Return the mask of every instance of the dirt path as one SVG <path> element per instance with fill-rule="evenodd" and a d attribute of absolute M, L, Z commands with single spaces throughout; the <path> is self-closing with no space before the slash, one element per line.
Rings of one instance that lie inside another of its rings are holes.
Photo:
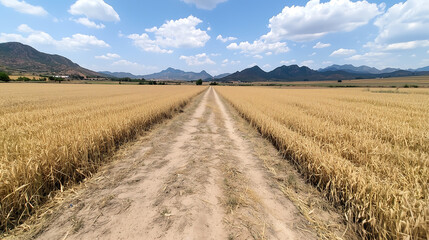
<path fill-rule="evenodd" d="M 179 115 L 155 130 L 132 146 L 113 162 L 70 194 L 44 218 L 45 222 L 37 230 L 15 238 L 60 239 L 290 239 L 355 238 L 344 223 L 344 219 L 321 198 L 319 193 L 305 183 L 287 162 L 277 155 L 277 151 L 242 119 L 238 115 L 232 108 L 223 101 L 213 88 L 209 88 L 203 95 L 199 97 Z"/>

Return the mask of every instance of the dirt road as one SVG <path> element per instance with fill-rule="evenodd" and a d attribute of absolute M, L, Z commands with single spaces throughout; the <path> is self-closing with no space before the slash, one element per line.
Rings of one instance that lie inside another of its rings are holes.
<path fill-rule="evenodd" d="M 313 187 L 307 185 L 290 164 L 280 156 L 268 141 L 264 139 L 248 124 L 210 87 L 204 94 L 198 97 L 180 114 L 157 128 L 124 151 L 98 173 L 66 196 L 60 204 L 49 212 L 37 229 L 16 238 L 57 239 L 288 239 L 355 238 L 341 215 L 327 203 Z"/>

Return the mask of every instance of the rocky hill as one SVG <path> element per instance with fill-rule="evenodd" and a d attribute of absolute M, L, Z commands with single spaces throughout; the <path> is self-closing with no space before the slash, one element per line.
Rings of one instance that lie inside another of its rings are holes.
<path fill-rule="evenodd" d="M 78 75 L 86 77 L 89 76 L 103 76 L 102 74 L 80 67 L 79 65 L 64 57 L 59 55 L 53 55 L 40 52 L 32 47 L 16 42 L 9 42 L 7 43 L 0 43 L 0 70 L 8 71 L 14 74 L 20 74 L 24 73 L 28 74 L 32 73 L 39 74 L 47 74 L 70 75 Z"/>

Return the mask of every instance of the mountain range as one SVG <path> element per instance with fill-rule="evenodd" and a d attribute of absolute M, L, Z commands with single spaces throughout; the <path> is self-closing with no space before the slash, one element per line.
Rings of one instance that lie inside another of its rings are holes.
<path fill-rule="evenodd" d="M 77 64 L 66 58 L 58 55 L 54 55 L 43 53 L 27 45 L 16 42 L 10 42 L 6 43 L 0 43 L 0 70 L 19 74 L 26 73 L 48 74 L 61 75 L 97 76 L 101 76 L 101 74 L 81 67 Z"/>
<path fill-rule="evenodd" d="M 344 71 L 352 73 L 361 73 L 376 74 L 389 73 L 397 71 L 402 69 L 394 68 L 387 68 L 380 70 L 376 68 L 363 65 L 363 66 L 356 67 L 350 64 L 342 65 L 337 65 L 335 64 L 328 67 L 321 69 L 317 70 L 320 72 L 335 71 Z"/>
<path fill-rule="evenodd" d="M 377 78 L 415 76 L 424 75 L 429 75 L 429 72 L 421 71 L 391 70 L 385 69 L 376 74 L 367 72 L 369 71 L 373 72 L 378 69 L 366 67 L 360 67 L 356 68 L 351 65 L 344 65 L 346 69 L 338 65 L 317 71 L 304 66 L 300 67 L 297 65 L 292 65 L 288 66 L 281 66 L 269 72 L 263 71 L 260 67 L 256 66 L 239 71 L 220 79 L 219 81 L 244 81 L 248 82 L 271 81 L 313 81 L 336 80 L 350 79 L 369 78 Z M 360 72 L 355 69 L 360 69 Z"/>
<path fill-rule="evenodd" d="M 226 73 L 215 76 L 211 75 L 205 71 L 202 71 L 198 73 L 194 72 L 187 72 L 177 69 L 171 68 L 171 67 L 160 72 L 147 75 L 134 75 L 130 73 L 124 72 L 118 72 L 100 71 L 100 73 L 117 78 L 123 78 L 140 79 L 142 78 L 150 80 L 156 79 L 159 80 L 176 80 L 189 81 L 196 80 L 200 79 L 207 80 L 219 79 L 224 77 L 230 75 L 230 73 Z"/>
<path fill-rule="evenodd" d="M 146 79 L 151 79 L 172 80 L 181 80 L 188 81 L 202 79 L 208 79 L 213 77 L 205 71 L 204 70 L 199 73 L 191 72 L 186 72 L 181 70 L 175 69 L 170 67 L 165 70 L 161 71 L 162 72 L 142 76 Z"/>

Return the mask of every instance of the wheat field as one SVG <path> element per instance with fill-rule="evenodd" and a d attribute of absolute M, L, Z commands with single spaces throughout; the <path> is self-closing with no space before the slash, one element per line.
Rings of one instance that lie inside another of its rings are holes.
<path fill-rule="evenodd" d="M 392 90 L 380 89 L 280 89 L 256 87 L 216 87 L 217 91 L 254 126 L 265 136 L 271 139 L 285 157 L 293 162 L 304 176 L 321 190 L 333 203 L 343 206 L 349 221 L 353 221 L 359 224 L 362 236 L 369 238 L 394 239 L 429 239 L 429 90 L 425 89 Z"/>
<path fill-rule="evenodd" d="M 192 86 L 119 86 L 97 85 L 60 85 L 38 84 L 1 84 L 0 90 L 0 229 L 6 230 L 20 223 L 29 216 L 34 208 L 44 201 L 53 190 L 62 190 L 65 186 L 91 175 L 110 154 L 117 149 L 119 145 L 135 137 L 153 124 L 171 116 L 205 88 Z"/>

